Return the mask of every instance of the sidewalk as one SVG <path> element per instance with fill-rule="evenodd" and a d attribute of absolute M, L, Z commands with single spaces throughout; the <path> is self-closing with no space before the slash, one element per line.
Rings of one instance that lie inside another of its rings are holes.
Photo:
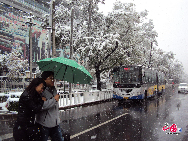
<path fill-rule="evenodd" d="M 74 108 L 78 107 L 83 106 L 83 107 L 97 104 L 110 101 L 115 100 L 112 98 L 108 99 L 104 99 L 99 101 L 100 100 L 94 101 L 92 101 L 84 103 L 71 105 L 62 107 L 59 107 L 59 110 L 64 110 L 72 108 Z M 0 120 L 3 121 L 15 121 L 17 117 L 17 112 L 11 112 L 7 111 L 6 113 L 0 113 Z M 12 141 L 13 137 L 13 133 L 6 133 L 2 135 L 0 135 L 0 141 L 11 139 L 11 141 Z M 49 139 L 48 141 L 50 141 Z"/>

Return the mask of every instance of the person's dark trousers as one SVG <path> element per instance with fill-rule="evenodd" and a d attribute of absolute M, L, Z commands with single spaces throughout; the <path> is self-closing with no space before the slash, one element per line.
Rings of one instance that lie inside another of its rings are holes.
<path fill-rule="evenodd" d="M 22 126 L 16 123 L 15 124 L 15 125 L 13 129 L 13 136 L 15 140 L 16 141 L 31 141 L 35 140 L 36 141 L 40 141 L 40 136 L 38 130 L 39 129 L 35 126 Z"/>
<path fill-rule="evenodd" d="M 62 135 L 60 127 L 58 126 L 50 128 L 42 126 L 41 127 L 40 129 L 41 141 L 47 141 L 49 136 L 50 138 L 51 136 L 51 141 L 64 141 L 64 139 Z"/>
<path fill-rule="evenodd" d="M 28 141 L 29 140 L 27 135 L 25 133 L 25 129 L 20 128 L 22 127 L 16 126 L 13 128 L 13 136 L 15 140 L 16 141 Z"/>

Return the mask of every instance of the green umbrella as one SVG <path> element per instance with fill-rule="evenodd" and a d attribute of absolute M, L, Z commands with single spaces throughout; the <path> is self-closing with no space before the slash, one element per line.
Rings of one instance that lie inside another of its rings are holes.
<path fill-rule="evenodd" d="M 90 74 L 83 66 L 79 65 L 76 61 L 69 59 L 61 57 L 56 57 L 58 58 L 48 58 L 41 60 L 37 62 L 38 65 L 40 70 L 45 71 L 53 71 L 54 73 L 54 78 L 61 80 L 67 81 L 71 83 L 80 84 L 87 84 L 91 82 L 92 76 Z"/>

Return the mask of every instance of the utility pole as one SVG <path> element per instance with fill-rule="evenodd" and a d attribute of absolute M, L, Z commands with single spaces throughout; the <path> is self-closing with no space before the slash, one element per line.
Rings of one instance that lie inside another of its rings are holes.
<path fill-rule="evenodd" d="M 91 31 L 90 33 L 91 29 L 91 18 L 92 4 L 92 0 L 89 0 L 89 6 L 88 10 L 89 14 L 88 27 L 88 37 L 92 36 L 91 35 Z M 90 45 L 90 41 L 89 39 L 89 43 Z"/>
<path fill-rule="evenodd" d="M 73 59 L 73 27 L 74 13 L 74 7 L 72 7 L 71 10 L 71 25 L 70 38 L 70 54 L 69 59 Z M 72 93 L 72 85 L 69 81 L 69 93 Z M 72 3 L 74 4 L 73 1 Z"/>
<path fill-rule="evenodd" d="M 73 54 L 72 56 L 73 52 L 73 27 L 74 13 L 74 7 L 72 7 L 71 10 L 71 25 L 70 38 L 70 57 L 68 58 L 73 59 Z"/>
<path fill-rule="evenodd" d="M 150 56 L 149 63 L 149 67 L 152 67 L 150 66 L 151 62 L 151 58 L 152 54 L 151 56 L 152 47 L 153 43 L 151 41 L 151 45 Z"/>
<path fill-rule="evenodd" d="M 89 0 L 89 6 L 88 10 L 89 14 L 88 25 L 88 33 L 89 41 L 88 39 L 89 43 L 89 47 L 91 44 L 91 16 L 92 8 L 92 4 L 93 0 Z M 88 73 L 89 71 L 89 55 L 86 60 L 86 62 Z M 89 84 L 86 85 L 87 91 L 89 91 Z"/>
<path fill-rule="evenodd" d="M 29 33 L 29 42 L 30 56 L 30 60 L 29 58 L 30 62 L 30 78 L 32 78 L 32 27 L 31 29 L 32 23 L 31 24 L 32 20 L 30 17 L 30 21 L 29 26 L 30 26 Z M 31 12 L 30 15 L 31 17 Z"/>
<path fill-rule="evenodd" d="M 48 58 L 52 57 L 56 57 L 56 53 L 55 40 L 55 22 L 54 18 L 55 12 L 55 0 L 51 0 L 49 4 L 50 4 L 50 8 L 49 21 L 49 27 L 46 28 L 49 29 L 48 38 Z M 52 48 L 51 45 L 51 39 L 52 41 Z M 52 36 L 51 38 L 51 34 L 52 32 Z"/>
<path fill-rule="evenodd" d="M 50 8 L 49 21 L 49 25 L 48 30 L 49 28 L 48 39 L 48 58 L 52 57 L 51 56 L 51 36 L 52 22 L 52 10 L 53 12 L 52 7 L 53 0 L 51 0 L 50 3 Z"/>
<path fill-rule="evenodd" d="M 52 47 L 53 45 L 53 52 L 52 55 L 53 53 L 53 58 L 56 57 L 56 53 L 55 40 L 55 21 L 54 17 L 55 13 L 55 0 L 53 0 L 52 7 L 52 38 L 53 42 L 52 40 L 53 43 Z"/>

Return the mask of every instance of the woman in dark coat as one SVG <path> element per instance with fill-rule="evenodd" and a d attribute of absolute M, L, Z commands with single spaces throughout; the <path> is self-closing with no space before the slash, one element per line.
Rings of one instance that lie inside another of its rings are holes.
<path fill-rule="evenodd" d="M 28 141 L 33 140 L 35 141 L 40 140 L 39 135 L 40 130 L 36 127 L 34 122 L 35 120 L 35 114 L 39 112 L 42 108 L 43 104 L 45 100 L 46 99 L 42 98 L 40 94 L 43 92 L 46 86 L 46 85 L 45 81 L 41 78 L 36 78 L 32 80 L 30 84 L 22 94 L 20 97 L 19 102 L 19 106 L 17 120 L 15 123 L 15 126 L 13 130 L 13 134 L 15 141 Z"/>

